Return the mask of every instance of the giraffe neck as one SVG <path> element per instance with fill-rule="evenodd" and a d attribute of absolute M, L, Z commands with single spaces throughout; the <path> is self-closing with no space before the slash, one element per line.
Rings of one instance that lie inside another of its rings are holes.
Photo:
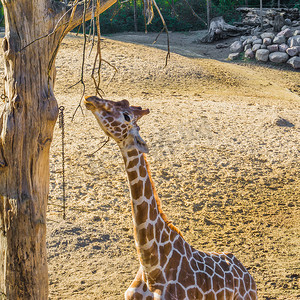
<path fill-rule="evenodd" d="M 171 245 L 170 241 L 175 239 L 177 235 L 181 235 L 177 229 L 167 220 L 161 209 L 159 200 L 152 182 L 151 177 L 144 154 L 134 149 L 129 151 L 122 151 L 128 177 L 130 187 L 132 202 L 132 206 L 135 240 L 140 262 L 145 272 L 148 273 L 154 270 L 159 270 L 163 264 L 169 251 L 171 251 Z"/>

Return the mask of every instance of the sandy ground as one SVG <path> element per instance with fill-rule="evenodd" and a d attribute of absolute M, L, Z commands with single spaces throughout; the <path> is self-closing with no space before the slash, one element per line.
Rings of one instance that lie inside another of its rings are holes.
<path fill-rule="evenodd" d="M 103 61 L 102 68 L 102 86 L 106 98 L 114 100 L 127 99 L 133 104 L 150 109 L 151 114 L 141 120 L 141 136 L 147 141 L 150 151 L 148 158 L 154 180 L 166 214 L 183 233 L 187 241 L 197 248 L 208 251 L 232 251 L 249 270 L 257 282 L 260 299 L 296 299 L 300 297 L 300 219 L 299 215 L 300 193 L 300 154 L 299 150 L 300 130 L 300 73 L 289 69 L 283 70 L 252 64 L 223 62 L 228 54 L 228 49 L 215 50 L 215 45 L 203 46 L 192 43 L 198 33 L 175 34 L 171 35 L 171 50 L 179 54 L 172 53 L 168 66 L 164 68 L 165 60 L 165 36 L 161 36 L 157 42 L 159 49 L 150 46 L 156 35 L 117 34 L 104 38 L 102 42 L 102 57 L 119 70 L 113 78 L 114 69 Z M 117 146 L 111 141 L 96 154 L 89 156 L 105 138 L 91 113 L 83 109 L 83 115 L 79 110 L 72 123 L 71 119 L 82 92 L 82 86 L 69 87 L 80 79 L 83 38 L 70 35 L 64 41 L 57 59 L 57 70 L 56 95 L 60 105 L 65 105 L 67 216 L 66 220 L 62 219 L 62 189 L 61 130 L 56 126 L 51 151 L 51 177 L 48 213 L 48 228 L 47 241 L 49 265 L 50 299 L 123 299 L 123 295 L 139 268 L 134 243 L 129 192 L 122 160 Z M 92 64 L 92 59 L 86 63 L 86 94 L 95 94 L 90 75 Z M 291 123 L 283 122 L 281 117 Z"/>

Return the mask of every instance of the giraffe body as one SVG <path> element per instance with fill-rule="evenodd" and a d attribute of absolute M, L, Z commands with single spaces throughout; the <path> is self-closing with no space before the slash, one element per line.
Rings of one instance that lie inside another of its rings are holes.
<path fill-rule="evenodd" d="M 125 293 L 125 299 L 147 300 L 158 299 L 165 300 L 204 299 L 222 299 L 247 300 L 257 299 L 256 285 L 254 280 L 246 269 L 232 253 L 207 253 L 196 250 L 186 242 L 178 229 L 169 222 L 161 209 L 161 205 L 152 181 L 148 165 L 144 153 L 149 151 L 146 144 L 139 135 L 139 127 L 135 124 L 139 118 L 150 112 L 139 107 L 131 107 L 127 101 L 114 102 L 93 97 L 88 97 L 85 101 L 87 108 L 93 112 L 101 127 L 107 135 L 115 139 L 121 150 L 125 165 L 131 192 L 133 218 L 135 241 L 140 263 L 140 268 L 134 280 Z"/>

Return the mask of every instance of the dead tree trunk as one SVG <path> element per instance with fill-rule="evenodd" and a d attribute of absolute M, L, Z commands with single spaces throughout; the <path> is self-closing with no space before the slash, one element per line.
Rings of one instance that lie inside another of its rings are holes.
<path fill-rule="evenodd" d="M 250 29 L 242 27 L 237 27 L 229 24 L 225 22 L 222 16 L 220 17 L 216 17 L 211 20 L 209 28 L 208 34 L 201 39 L 201 42 L 210 43 L 221 39 L 225 39 L 229 37 L 237 36 L 245 33 Z"/>
<path fill-rule="evenodd" d="M 53 135 L 53 129 L 57 118 L 58 110 L 57 102 L 53 93 L 53 88 L 55 80 L 55 70 L 54 61 L 61 39 L 73 28 L 81 23 L 83 9 L 82 5 L 78 5 L 75 11 L 66 13 L 68 8 L 64 3 L 44 0 L 20 0 L 16 1 L 2 0 L 4 10 L 6 30 L 3 45 L 5 64 L 5 93 L 7 97 L 5 107 L 0 119 L 0 273 L 0 298 L 9 299 L 48 299 L 48 284 L 46 242 L 46 211 L 49 187 L 49 150 Z M 98 14 L 113 4 L 117 0 L 105 0 L 101 4 Z M 90 19 L 92 14 L 90 6 L 86 11 L 86 20 Z"/>

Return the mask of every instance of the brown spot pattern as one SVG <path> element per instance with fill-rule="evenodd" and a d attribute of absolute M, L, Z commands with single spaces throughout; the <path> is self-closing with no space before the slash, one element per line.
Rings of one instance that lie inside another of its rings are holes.
<path fill-rule="evenodd" d="M 151 209 L 150 212 L 149 217 L 151 221 L 155 221 L 157 219 L 158 213 L 157 209 Z"/>
<path fill-rule="evenodd" d="M 128 163 L 128 164 L 127 168 L 130 169 L 134 167 L 135 165 L 136 167 L 136 164 L 140 161 L 138 160 L 140 159 L 136 158 L 134 159 Z"/>
<path fill-rule="evenodd" d="M 183 239 L 178 238 L 174 243 L 174 248 L 178 250 L 177 251 L 183 255 L 185 254 L 184 247 L 184 245 L 185 241 L 184 243 Z"/>
<path fill-rule="evenodd" d="M 128 175 L 129 180 L 131 181 L 135 180 L 138 176 L 137 172 L 135 171 L 131 171 L 133 172 L 129 172 L 127 173 Z"/>
<path fill-rule="evenodd" d="M 136 199 L 140 198 L 143 195 L 142 190 L 143 186 L 143 182 L 142 181 L 138 181 L 138 182 L 132 185 L 131 188 L 131 193 L 133 198 Z"/>
<path fill-rule="evenodd" d="M 160 242 L 163 243 L 169 240 L 169 236 L 165 230 L 164 229 L 161 233 Z"/>
<path fill-rule="evenodd" d="M 122 125 L 121 124 L 121 123 L 117 121 L 113 121 L 111 124 L 111 126 L 115 126 L 114 127 Z"/>
<path fill-rule="evenodd" d="M 175 280 L 177 275 L 178 263 L 181 259 L 181 255 L 177 252 L 173 252 L 173 254 L 167 264 L 164 269 L 165 275 L 166 273 L 166 278 L 168 281 Z"/>
<path fill-rule="evenodd" d="M 195 284 L 194 276 L 194 272 L 192 272 L 189 266 L 189 263 L 185 257 L 183 257 L 180 271 L 178 280 L 183 286 L 187 288 L 188 287 Z"/>
<path fill-rule="evenodd" d="M 172 248 L 172 247 L 171 243 L 167 243 L 166 245 L 162 246 L 159 247 L 161 263 L 162 268 L 164 266 L 167 260 L 167 258 Z"/>
<path fill-rule="evenodd" d="M 146 175 L 146 170 L 144 166 L 140 166 L 139 169 L 140 177 L 144 178 Z"/>
<path fill-rule="evenodd" d="M 138 151 L 135 149 L 131 150 L 127 152 L 128 157 L 134 157 L 138 156 Z M 137 160 L 138 162 L 138 157 Z"/>
<path fill-rule="evenodd" d="M 145 245 L 147 243 L 146 228 L 143 228 L 139 230 L 137 234 L 137 237 L 139 242 L 141 246 Z"/>
<path fill-rule="evenodd" d="M 137 224 L 141 224 L 147 221 L 148 217 L 148 203 L 146 202 L 142 202 L 141 204 L 136 206 L 136 220 Z"/>
<path fill-rule="evenodd" d="M 152 243 L 154 244 L 149 248 L 143 251 L 143 263 L 146 265 L 157 265 L 158 261 L 158 248 L 156 243 Z"/>
<path fill-rule="evenodd" d="M 145 187 L 144 196 L 148 199 L 150 199 L 153 193 L 152 188 L 151 182 L 150 181 L 148 177 L 145 183 Z"/>
<path fill-rule="evenodd" d="M 197 276 L 197 285 L 201 290 L 206 291 L 210 290 L 211 288 L 211 278 L 206 274 L 201 272 L 199 275 L 201 274 L 201 276 Z"/>

